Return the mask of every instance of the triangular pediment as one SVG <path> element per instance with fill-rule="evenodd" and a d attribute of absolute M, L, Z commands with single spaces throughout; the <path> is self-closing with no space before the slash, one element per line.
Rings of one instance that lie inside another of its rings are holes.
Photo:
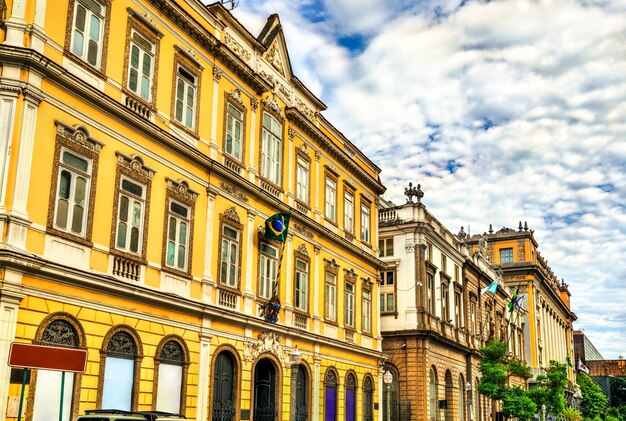
<path fill-rule="evenodd" d="M 262 57 L 282 76 L 288 80 L 292 77 L 292 71 L 282 26 L 277 14 L 272 14 L 268 19 L 258 38 L 259 42 L 266 47 L 266 51 Z"/>

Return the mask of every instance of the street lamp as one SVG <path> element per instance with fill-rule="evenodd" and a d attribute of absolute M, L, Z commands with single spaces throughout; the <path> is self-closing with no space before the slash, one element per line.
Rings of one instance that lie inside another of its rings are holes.
<path fill-rule="evenodd" d="M 542 404 L 541 409 L 542 409 L 543 421 L 546 421 L 546 405 L 544 404 Z"/>
<path fill-rule="evenodd" d="M 472 385 L 470 382 L 466 382 L 465 387 L 465 389 L 467 393 L 467 397 L 468 415 L 468 421 L 472 421 Z"/>
<path fill-rule="evenodd" d="M 289 353 L 289 358 L 291 366 L 291 420 L 296 420 L 297 414 L 297 393 L 298 371 L 302 356 L 298 349 L 298 346 L 296 345 L 295 349 Z"/>
<path fill-rule="evenodd" d="M 385 383 L 387 399 L 386 414 L 387 414 L 386 419 L 387 421 L 391 421 L 391 385 L 393 381 L 393 374 L 388 370 L 384 373 L 383 378 L 383 382 Z"/>

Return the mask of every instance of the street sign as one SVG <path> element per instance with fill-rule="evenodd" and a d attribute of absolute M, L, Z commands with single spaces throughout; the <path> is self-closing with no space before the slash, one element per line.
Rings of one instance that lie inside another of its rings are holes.
<path fill-rule="evenodd" d="M 69 372 L 84 372 L 86 368 L 87 356 L 87 350 L 37 345 L 13 342 L 11 344 L 8 365 L 12 367 L 21 367 L 35 369 L 40 369 Z"/>

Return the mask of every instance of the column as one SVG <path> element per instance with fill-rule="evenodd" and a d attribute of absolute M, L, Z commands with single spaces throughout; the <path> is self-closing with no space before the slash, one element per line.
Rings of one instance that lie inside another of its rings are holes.
<path fill-rule="evenodd" d="M 322 213 L 319 202 L 320 196 L 325 194 L 325 180 L 320 180 L 320 163 L 321 153 L 316 150 L 315 153 L 315 158 L 314 171 L 315 175 L 314 182 L 310 182 L 311 186 L 315 184 L 322 187 L 321 189 L 317 189 L 314 193 L 314 199 L 313 204 L 314 208 L 315 220 L 320 223 L 322 219 Z"/>
<path fill-rule="evenodd" d="M 316 282 L 310 282 L 311 286 L 311 293 L 313 293 L 313 322 L 314 326 L 313 327 L 314 333 L 320 334 L 321 324 L 322 319 L 320 315 L 319 300 L 319 296 L 323 293 L 323 289 L 325 286 L 324 274 L 320 264 L 320 249 L 318 246 L 314 246 L 314 253 L 313 266 L 311 272 L 311 280 L 319 280 L 319 284 Z M 317 290 L 312 290 L 314 285 Z M 320 287 L 322 291 L 320 294 Z"/>
<path fill-rule="evenodd" d="M 416 248 L 419 247 L 414 238 L 414 233 L 407 233 L 405 245 L 406 257 L 405 262 L 406 266 L 402 270 L 400 274 L 401 267 L 397 267 L 396 280 L 396 298 L 397 306 L 396 310 L 404 308 L 407 324 L 417 329 L 417 301 L 418 277 L 419 275 L 416 269 Z M 412 290 L 405 295 L 415 294 L 414 297 L 402 297 L 402 303 L 398 290 L 408 290 L 413 286 Z M 376 241 L 372 244 L 378 244 Z"/>
<path fill-rule="evenodd" d="M 26 29 L 25 14 L 25 0 L 13 0 L 10 17 L 4 22 L 6 29 L 6 36 L 4 44 L 16 46 L 20 47 L 24 47 L 24 33 Z"/>
<path fill-rule="evenodd" d="M 314 355 L 314 363 L 313 396 L 313 413 L 312 420 L 320 420 L 320 385 L 321 359 L 317 351 Z M 320 346 L 316 345 L 316 349 Z"/>
<path fill-rule="evenodd" d="M 44 46 L 47 41 L 47 37 L 44 28 L 45 20 L 46 0 L 37 0 L 35 8 L 35 12 L 34 23 L 32 29 L 31 44 L 31 48 L 40 53 L 43 53 Z"/>
<path fill-rule="evenodd" d="M 209 419 L 208 408 L 209 397 L 208 393 L 209 387 L 209 383 L 211 376 L 211 357 L 210 342 L 212 337 L 213 336 L 205 332 L 201 332 L 200 339 L 199 371 L 198 374 L 198 389 L 196 415 L 196 419 L 201 420 L 205 420 Z M 203 320 L 203 325 L 205 324 L 210 325 L 210 320 Z"/>
<path fill-rule="evenodd" d="M 19 306 L 20 301 L 24 298 L 24 295 L 16 291 L 12 288 L 4 287 L 0 296 L 0 421 L 5 421 L 6 417 L 7 405 L 9 399 L 15 399 L 19 400 L 19 396 L 9 396 L 10 375 L 11 369 L 8 365 L 8 360 L 11 342 L 15 340 Z"/>
<path fill-rule="evenodd" d="M 292 303 L 293 291 L 294 267 L 293 250 L 293 235 L 288 233 L 285 248 L 282 257 L 282 263 L 285 268 L 285 272 L 286 276 L 281 276 L 282 280 L 285 284 L 286 295 L 284 300 L 285 320 L 285 324 L 290 327 L 293 323 L 293 307 Z"/>
<path fill-rule="evenodd" d="M 243 275 L 245 279 L 243 295 L 244 299 L 244 314 L 254 315 L 256 311 L 254 307 L 255 297 L 252 287 L 252 272 L 251 268 L 253 264 L 254 236 L 257 235 L 257 230 L 255 226 L 255 218 L 257 215 L 256 211 L 252 209 L 248 209 L 248 225 L 246 230 L 247 234 L 247 241 L 246 256 L 244 261 L 247 267 L 247 272 Z"/>
<path fill-rule="evenodd" d="M 259 102 L 256 98 L 251 98 L 251 103 L 250 130 L 248 130 L 248 141 L 246 142 L 249 146 L 248 163 L 248 167 L 249 181 L 255 182 L 257 173 L 256 166 L 256 160 L 258 157 L 255 152 L 256 144 L 256 135 L 257 131 L 256 127 L 257 117 L 257 113 Z"/>
<path fill-rule="evenodd" d="M 205 247 L 203 280 L 203 302 L 208 303 L 212 303 L 212 292 L 215 282 L 211 273 L 213 258 L 213 244 L 214 234 L 213 230 L 215 219 L 214 210 L 216 197 L 218 193 L 215 187 L 211 185 L 207 189 L 206 225 L 205 230 Z"/>
<path fill-rule="evenodd" d="M 10 162 L 10 147 L 13 137 L 14 119 L 18 93 L 20 89 L 16 86 L 15 88 L 4 85 L 0 87 L 0 214 L 5 214 L 6 190 L 7 184 L 8 170 Z M 0 232 L 4 232 L 5 218 L 0 218 Z M 17 69 L 6 66 L 3 69 L 3 78 L 8 69 L 15 70 Z"/>
<path fill-rule="evenodd" d="M 11 212 L 12 217 L 9 227 L 7 242 L 12 245 L 21 249 L 25 250 L 27 230 L 30 223 L 27 208 L 27 203 L 30 181 L 36 122 L 38 107 L 41 101 L 41 97 L 34 95 L 28 90 L 24 97 L 24 109 L 22 121 L 17 166 L 13 202 Z"/>
<path fill-rule="evenodd" d="M 286 189 L 287 201 L 290 206 L 294 206 L 294 192 L 295 188 L 294 184 L 295 166 L 295 153 L 294 142 L 295 130 L 289 126 L 288 133 L 288 139 L 289 139 L 287 147 L 288 148 L 287 157 L 288 157 L 287 161 L 288 165 L 287 174 L 287 187 Z"/>
<path fill-rule="evenodd" d="M 219 88 L 219 84 L 223 74 L 221 70 L 215 66 L 213 69 L 213 94 L 211 124 L 210 146 L 209 144 L 210 151 L 209 154 L 212 159 L 217 159 L 217 152 L 220 148 L 220 147 L 217 141 L 218 113 L 219 97 L 220 99 Z"/>

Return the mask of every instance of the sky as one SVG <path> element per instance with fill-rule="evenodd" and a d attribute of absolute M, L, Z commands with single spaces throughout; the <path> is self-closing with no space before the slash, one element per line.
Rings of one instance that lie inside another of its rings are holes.
<path fill-rule="evenodd" d="M 473 234 L 504 227 L 516 228 L 519 222 L 526 220 L 553 272 L 570 286 L 572 308 L 578 317 L 574 329 L 581 329 L 607 360 L 626 354 L 626 137 L 626 0 L 393 0 L 240 0 L 233 14 L 256 36 L 271 13 L 278 13 L 283 26 L 294 74 L 329 107 L 323 115 L 380 167 L 382 182 L 388 189 L 384 197 L 399 205 L 405 202 L 404 189 L 410 183 L 421 183 L 426 207 L 455 234 L 462 225 Z"/>

